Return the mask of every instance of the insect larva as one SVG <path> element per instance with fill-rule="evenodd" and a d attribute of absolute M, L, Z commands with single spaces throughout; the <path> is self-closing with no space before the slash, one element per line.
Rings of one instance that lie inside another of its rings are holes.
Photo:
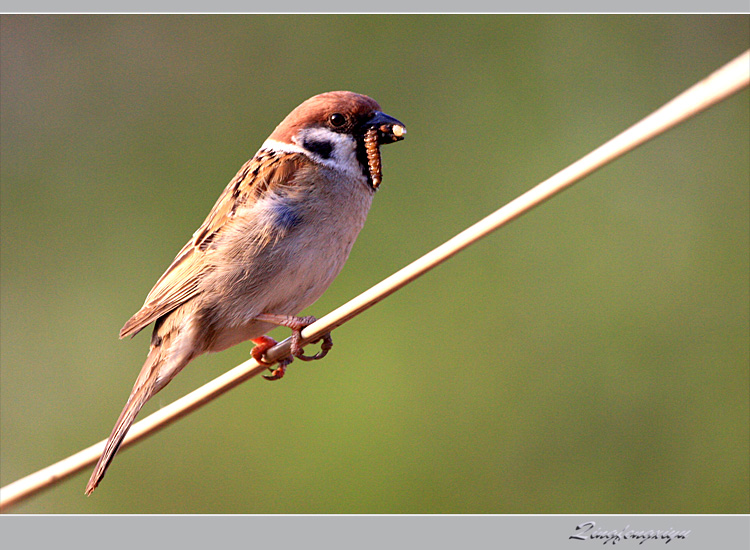
<path fill-rule="evenodd" d="M 367 156 L 369 172 L 371 177 L 373 188 L 377 189 L 382 180 L 381 161 L 378 140 L 378 129 L 372 128 L 365 133 L 364 139 Z"/>

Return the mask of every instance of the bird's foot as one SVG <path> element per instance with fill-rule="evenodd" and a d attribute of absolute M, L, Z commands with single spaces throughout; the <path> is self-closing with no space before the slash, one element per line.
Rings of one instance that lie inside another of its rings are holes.
<path fill-rule="evenodd" d="M 287 366 L 294 360 L 290 357 L 280 360 L 276 368 L 271 368 L 277 363 L 269 363 L 264 357 L 265 352 L 273 347 L 278 343 L 273 338 L 266 336 L 262 336 L 251 340 L 255 345 L 251 351 L 252 358 L 262 365 L 266 366 L 272 374 L 263 376 L 268 380 L 278 380 L 284 376 Z"/>
<path fill-rule="evenodd" d="M 327 355 L 333 345 L 332 337 L 329 332 L 322 335 L 319 339 L 312 342 L 315 343 L 322 340 L 321 349 L 315 355 L 309 356 L 305 355 L 301 341 L 301 331 L 318 320 L 313 316 L 302 317 L 287 315 L 261 314 L 256 317 L 257 320 L 289 328 L 292 330 L 291 355 L 305 361 L 309 361 L 321 359 Z M 265 351 L 270 348 L 266 348 L 262 351 Z"/>

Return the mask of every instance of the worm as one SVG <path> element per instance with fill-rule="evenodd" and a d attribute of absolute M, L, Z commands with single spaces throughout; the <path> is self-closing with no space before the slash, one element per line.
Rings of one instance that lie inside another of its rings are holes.
<path fill-rule="evenodd" d="M 364 139 L 367 156 L 369 170 L 373 188 L 377 189 L 382 180 L 381 161 L 378 140 L 378 129 L 372 128 L 365 133 Z"/>

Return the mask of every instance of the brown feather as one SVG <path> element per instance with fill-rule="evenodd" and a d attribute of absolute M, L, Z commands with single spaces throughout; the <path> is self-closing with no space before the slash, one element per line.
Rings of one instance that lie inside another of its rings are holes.
<path fill-rule="evenodd" d="M 86 488 L 87 495 L 96 488 L 143 405 L 167 384 L 196 356 L 260 337 L 274 325 L 269 316 L 286 318 L 311 305 L 325 290 L 342 267 L 363 224 L 372 201 L 373 187 L 364 175 L 367 161 L 370 173 L 380 174 L 379 135 L 371 135 L 365 160 L 359 139 L 375 117 L 383 115 L 374 99 L 349 92 L 331 92 L 311 98 L 298 107 L 276 128 L 262 149 L 242 167 L 226 187 L 208 216 L 150 291 L 143 307 L 121 328 L 120 337 L 133 335 L 155 321 L 150 351 Z M 305 138 L 321 133 L 331 140 L 327 145 L 340 154 L 328 157 Z M 405 130 L 399 125 L 400 132 L 390 142 L 398 140 Z"/>
<path fill-rule="evenodd" d="M 130 395 L 106 443 L 103 451 L 93 471 L 86 487 L 85 494 L 90 495 L 98 485 L 118 450 L 135 419 L 138 413 L 153 394 L 156 379 L 159 371 L 158 367 L 162 357 L 160 348 L 153 346 Z"/>
<path fill-rule="evenodd" d="M 337 112 L 347 115 L 353 120 L 366 119 L 372 112 L 380 110 L 379 104 L 370 97 L 346 91 L 335 91 L 320 94 L 309 99 L 298 106 L 277 126 L 269 139 L 291 144 L 294 135 L 302 128 L 309 125 L 310 120 L 316 120 L 325 121 L 329 115 Z"/>
<path fill-rule="evenodd" d="M 232 218 L 239 207 L 246 207 L 258 200 L 269 190 L 274 191 L 285 185 L 293 185 L 295 172 L 311 161 L 302 154 L 291 154 L 279 155 L 276 151 L 261 150 L 241 168 L 222 193 L 206 219 L 190 240 L 181 250 L 149 293 L 142 308 L 127 321 L 120 331 L 119 337 L 133 336 L 158 318 L 167 314 L 194 297 L 200 292 L 200 280 L 207 271 L 213 269 L 210 259 L 212 246 L 217 236 Z"/>

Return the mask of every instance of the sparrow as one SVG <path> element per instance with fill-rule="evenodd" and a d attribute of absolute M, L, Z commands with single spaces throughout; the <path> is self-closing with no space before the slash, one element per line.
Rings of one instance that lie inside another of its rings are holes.
<path fill-rule="evenodd" d="M 132 336 L 154 322 L 148 356 L 90 478 L 85 491 L 88 496 L 97 487 L 134 420 L 146 402 L 169 383 L 191 360 L 204 353 L 220 351 L 249 339 L 255 344 L 251 356 L 271 369 L 263 354 L 277 343 L 264 334 L 277 325 L 292 329 L 291 356 L 306 360 L 321 359 L 333 345 L 330 334 L 323 335 L 320 351 L 314 356 L 303 355 L 300 331 L 316 320 L 312 317 L 297 317 L 297 313 L 314 303 L 340 272 L 363 225 L 382 177 L 379 146 L 402 140 L 407 131 L 402 123 L 382 112 L 378 103 L 369 97 L 348 91 L 334 91 L 313 96 L 294 109 L 275 129 L 252 159 L 245 163 L 224 190 L 206 219 L 149 292 L 142 308 L 127 321 L 120 331 L 120 338 Z M 267 378 L 280 379 L 293 357 L 287 357 Z"/>

